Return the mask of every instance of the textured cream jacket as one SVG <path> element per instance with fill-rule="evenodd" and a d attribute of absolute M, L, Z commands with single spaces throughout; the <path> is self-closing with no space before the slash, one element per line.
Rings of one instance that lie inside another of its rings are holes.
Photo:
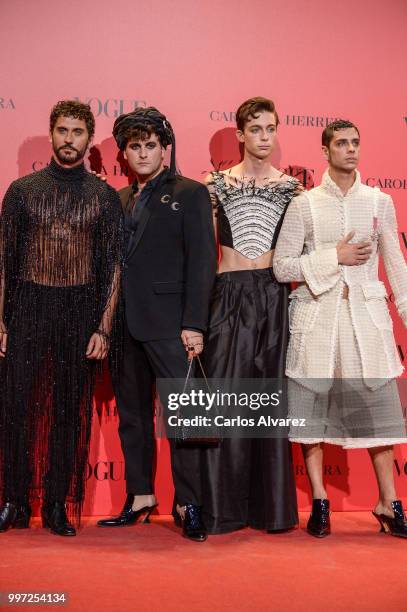
<path fill-rule="evenodd" d="M 344 286 L 348 284 L 352 323 L 361 359 L 363 375 L 368 387 L 374 388 L 401 374 L 403 369 L 395 342 L 391 317 L 387 307 L 385 286 L 378 278 L 379 253 L 383 258 L 386 272 L 395 297 L 395 303 L 403 322 L 407 326 L 407 267 L 400 247 L 394 206 L 391 197 L 378 189 L 362 185 L 358 171 L 354 184 L 345 197 L 326 171 L 320 186 L 293 199 L 287 210 L 274 255 L 273 266 L 277 279 L 282 282 L 303 281 L 290 295 L 290 340 L 287 359 L 287 376 L 294 378 L 332 378 L 334 372 L 339 310 Z M 356 233 L 351 242 L 372 241 L 372 253 L 368 261 L 360 266 L 343 266 L 338 264 L 336 244 L 353 229 Z"/>

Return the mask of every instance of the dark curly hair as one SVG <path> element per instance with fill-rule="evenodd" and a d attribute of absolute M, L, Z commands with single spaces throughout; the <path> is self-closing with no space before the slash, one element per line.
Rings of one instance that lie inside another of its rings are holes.
<path fill-rule="evenodd" d="M 120 115 L 116 120 L 113 127 L 113 135 L 119 148 L 124 151 L 129 140 L 133 139 L 144 140 L 155 134 L 159 140 L 160 144 L 165 148 L 170 144 L 173 144 L 174 136 L 172 128 L 166 117 L 159 110 L 154 107 L 140 107 L 129 113 Z"/>
<path fill-rule="evenodd" d="M 166 148 L 171 144 L 171 153 L 170 172 L 173 176 L 176 170 L 175 161 L 175 136 L 171 125 L 165 116 L 156 107 L 139 107 L 129 113 L 120 115 L 116 120 L 113 127 L 113 135 L 120 150 L 124 151 L 130 139 L 143 140 L 149 138 L 152 133 L 156 135 L 162 147 Z"/>
<path fill-rule="evenodd" d="M 52 132 L 58 118 L 61 117 L 70 117 L 83 120 L 85 121 L 89 137 L 92 138 L 95 130 L 95 121 L 94 116 L 89 105 L 75 100 L 64 100 L 58 102 L 52 109 L 50 116 L 50 131 Z"/>
<path fill-rule="evenodd" d="M 146 123 L 143 127 L 129 127 L 121 132 L 119 139 L 123 143 L 125 149 L 129 141 L 141 141 L 148 140 L 152 134 L 156 135 L 160 144 L 166 149 L 167 144 L 164 144 L 165 140 L 164 140 L 162 131 L 157 131 L 156 126 L 150 123 Z"/>
<path fill-rule="evenodd" d="M 360 136 L 359 130 L 351 121 L 341 119 L 337 119 L 326 126 L 322 133 L 322 145 L 328 147 L 334 135 L 334 132 L 342 129 L 353 128 L 357 131 L 359 138 Z"/>

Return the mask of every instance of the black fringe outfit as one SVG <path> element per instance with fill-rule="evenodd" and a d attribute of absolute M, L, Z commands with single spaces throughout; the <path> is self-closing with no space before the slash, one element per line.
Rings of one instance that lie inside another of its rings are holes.
<path fill-rule="evenodd" d="M 0 492 L 4 500 L 24 505 L 39 497 L 49 502 L 66 502 L 69 516 L 79 522 L 84 495 L 86 466 L 91 427 L 93 389 L 97 363 L 86 358 L 86 349 L 91 336 L 97 330 L 110 334 L 119 292 L 122 240 L 122 226 L 120 200 L 114 190 L 86 171 L 83 165 L 65 170 L 53 160 L 47 168 L 13 182 L 7 192 L 3 204 L 0 227 L 0 317 L 7 329 L 7 355 L 0 360 L 0 443 Z"/>

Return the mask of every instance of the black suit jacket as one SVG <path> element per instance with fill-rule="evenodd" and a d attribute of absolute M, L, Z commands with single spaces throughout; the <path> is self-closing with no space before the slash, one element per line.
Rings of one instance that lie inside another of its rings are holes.
<path fill-rule="evenodd" d="M 178 175 L 173 179 L 162 181 L 152 193 L 141 215 L 136 231 L 129 239 L 123 277 L 123 291 L 127 324 L 132 337 L 142 341 L 179 337 L 182 329 L 197 329 L 205 331 L 207 327 L 210 295 L 216 272 L 216 250 L 209 193 L 206 187 L 195 181 Z M 124 212 L 133 194 L 132 185 L 119 191 Z"/>

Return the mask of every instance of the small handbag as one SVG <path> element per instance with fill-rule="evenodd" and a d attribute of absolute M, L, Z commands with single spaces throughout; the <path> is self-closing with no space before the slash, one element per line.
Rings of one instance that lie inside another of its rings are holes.
<path fill-rule="evenodd" d="M 189 428 L 183 425 L 179 425 L 176 430 L 176 434 L 175 438 L 177 445 L 182 446 L 216 446 L 220 444 L 221 440 L 220 432 L 218 427 L 214 425 L 211 426 L 212 431 L 216 431 L 216 436 L 195 436 L 190 433 Z M 192 365 L 193 367 L 193 360 L 196 359 L 199 365 L 207 390 L 212 393 L 204 370 L 199 355 L 192 358 L 189 363 L 188 369 L 184 383 L 182 393 L 185 393 L 187 389 L 188 383 L 191 379 Z M 176 413 L 177 418 L 183 418 L 181 406 L 178 406 Z"/>

